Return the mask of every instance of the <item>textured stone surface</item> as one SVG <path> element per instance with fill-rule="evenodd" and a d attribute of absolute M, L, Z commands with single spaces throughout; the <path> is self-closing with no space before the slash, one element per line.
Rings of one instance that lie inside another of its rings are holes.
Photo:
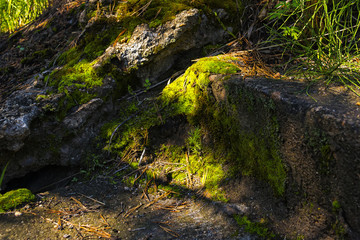
<path fill-rule="evenodd" d="M 208 44 L 215 44 L 224 41 L 228 34 L 219 24 L 212 21 L 207 16 L 196 9 L 191 9 L 180 13 L 176 15 L 175 19 L 164 24 L 156 28 L 150 28 L 147 24 L 143 24 L 136 27 L 132 36 L 127 43 L 118 43 L 114 46 L 109 47 L 101 58 L 106 59 L 116 56 L 122 69 L 126 70 L 137 67 L 135 74 L 143 81 L 148 78 L 152 83 L 162 80 L 158 78 L 172 68 L 184 63 L 181 63 L 188 60 L 190 64 L 191 57 L 196 57 L 196 50 L 194 55 L 193 49 L 199 49 Z M 227 13 L 222 13 L 221 16 L 225 18 Z"/>
<path fill-rule="evenodd" d="M 26 137 L 30 134 L 30 125 L 33 120 L 38 116 L 40 111 L 36 104 L 35 99 L 39 91 L 34 90 L 30 88 L 24 90 L 15 92 L 8 98 L 4 105 L 0 106 L 0 150 L 3 149 L 16 152 L 20 150 L 24 144 L 23 142 Z"/>
<path fill-rule="evenodd" d="M 285 196 L 287 208 L 290 212 L 288 220 L 285 218 L 283 226 L 279 226 L 285 234 L 287 230 L 302 232 L 310 239 L 316 239 L 326 230 L 327 222 L 336 221 L 331 217 L 334 213 L 332 203 L 337 200 L 342 209 L 337 218 L 350 225 L 352 229 L 358 232 L 360 228 L 360 109 L 357 105 L 358 98 L 350 91 L 333 87 L 323 91 L 320 87 L 310 88 L 308 94 L 305 93 L 306 83 L 296 82 L 288 82 L 281 80 L 243 78 L 234 76 L 226 82 L 218 81 L 222 76 L 212 76 L 212 90 L 215 98 L 218 102 L 234 104 L 237 108 L 239 118 L 239 126 L 246 131 L 251 131 L 260 124 L 266 125 L 268 117 L 257 107 L 259 103 L 271 105 L 271 111 L 278 124 L 279 151 L 287 171 L 287 178 Z M 311 221 L 295 217 L 305 208 L 304 202 L 313 206 L 314 210 L 320 211 L 315 225 L 308 228 L 316 229 L 316 224 L 319 224 L 319 231 L 311 233 L 306 227 Z M 294 226 L 300 226 L 304 229 L 295 229 Z M 360 237 L 355 232 L 353 237 Z"/>

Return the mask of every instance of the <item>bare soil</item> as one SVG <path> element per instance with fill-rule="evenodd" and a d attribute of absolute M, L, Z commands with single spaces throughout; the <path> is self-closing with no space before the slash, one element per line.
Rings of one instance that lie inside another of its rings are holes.
<path fill-rule="evenodd" d="M 238 210 L 231 204 L 222 204 L 211 202 L 205 199 L 197 197 L 195 193 L 189 192 L 180 198 L 172 196 L 169 192 L 159 190 L 155 193 L 148 195 L 148 199 L 143 193 L 144 187 L 128 187 L 116 179 L 103 176 L 99 176 L 90 181 L 74 183 L 62 188 L 37 194 L 37 201 L 17 210 L 0 215 L 0 239 L 257 239 L 246 234 L 242 230 L 230 215 Z"/>

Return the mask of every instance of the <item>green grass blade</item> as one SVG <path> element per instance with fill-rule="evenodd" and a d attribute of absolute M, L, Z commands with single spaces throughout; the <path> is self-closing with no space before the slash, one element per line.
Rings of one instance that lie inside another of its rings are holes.
<path fill-rule="evenodd" d="M 5 173 L 10 162 L 9 160 L 2 171 L 0 178 L 0 192 L 2 189 L 1 188 L 2 184 L 5 174 Z"/>

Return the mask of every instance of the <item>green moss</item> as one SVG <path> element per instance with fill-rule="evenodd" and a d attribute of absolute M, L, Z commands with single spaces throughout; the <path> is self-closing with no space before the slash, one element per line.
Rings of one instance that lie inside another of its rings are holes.
<path fill-rule="evenodd" d="M 331 150 L 329 142 L 327 137 L 325 133 L 322 131 L 318 129 L 308 129 L 306 133 L 306 138 L 308 145 L 313 152 L 314 156 L 314 157 L 318 159 L 318 170 L 321 174 L 325 175 L 329 175 L 332 167 L 331 167 L 334 162 L 333 152 Z"/>
<path fill-rule="evenodd" d="M 145 139 L 148 134 L 148 129 L 161 123 L 161 119 L 157 115 L 157 106 L 151 106 L 146 109 L 144 108 L 140 108 L 134 103 L 127 103 L 128 107 L 124 109 L 123 116 L 125 117 L 106 124 L 102 127 L 101 134 L 102 138 L 106 139 L 108 144 L 110 140 L 112 135 L 114 134 L 111 146 L 107 146 L 103 149 L 111 152 L 118 153 L 121 157 L 124 151 L 125 153 L 127 149 L 135 149 L 138 147 L 143 145 L 147 140 Z M 119 126 L 116 133 L 114 130 Z M 142 111 L 137 115 L 135 113 Z M 134 117 L 128 117 L 132 115 Z"/>
<path fill-rule="evenodd" d="M 237 61 L 242 61 L 233 57 L 227 56 L 208 57 L 201 59 L 187 70 L 184 75 L 165 88 L 160 99 L 166 104 L 172 106 L 174 115 L 183 114 L 187 116 L 189 122 L 195 125 L 199 125 L 205 132 L 207 131 L 217 138 L 217 147 L 220 152 L 226 153 L 224 159 L 232 165 L 231 171 L 233 175 L 240 173 L 247 175 L 253 175 L 268 182 L 273 188 L 275 193 L 279 195 L 283 194 L 285 190 L 285 186 L 286 172 L 281 159 L 278 149 L 278 126 L 277 119 L 273 112 L 275 107 L 273 101 L 260 98 L 256 98 L 250 93 L 244 90 L 237 92 L 233 92 L 234 99 L 228 99 L 226 103 L 216 103 L 208 93 L 207 88 L 210 82 L 209 77 L 210 74 L 234 74 L 239 70 L 236 64 Z M 249 114 L 255 118 L 259 118 L 259 123 L 255 129 L 249 130 L 238 128 L 235 126 L 241 126 L 236 106 L 241 106 L 245 105 Z M 253 112 L 255 108 L 262 112 L 261 118 L 255 116 L 259 115 Z M 246 107 L 249 105 L 253 106 L 250 108 Z"/>
<path fill-rule="evenodd" d="M 94 64 L 84 60 L 82 60 L 76 64 L 72 67 L 66 67 L 57 71 L 53 72 L 51 77 L 55 79 L 50 84 L 53 86 L 57 86 L 59 92 L 69 92 L 70 88 L 77 89 L 90 89 L 96 86 L 102 86 L 102 78 L 98 76 L 92 66 Z"/>
<path fill-rule="evenodd" d="M 72 66 L 77 63 L 80 59 L 81 55 L 81 48 L 80 50 L 78 46 L 76 47 L 70 48 L 69 50 L 65 52 L 60 55 L 58 60 L 58 64 Z"/>
<path fill-rule="evenodd" d="M 36 51 L 32 53 L 28 56 L 24 58 L 21 60 L 21 64 L 28 65 L 30 65 L 34 63 L 35 62 L 42 62 L 46 59 L 50 59 L 51 58 L 53 54 L 53 50 L 49 49 L 43 49 L 45 50 Z"/>
<path fill-rule="evenodd" d="M 332 203 L 332 208 L 333 212 L 337 213 L 340 209 L 341 207 L 340 203 L 336 200 L 335 199 Z"/>
<path fill-rule="evenodd" d="M 89 62 L 85 60 L 83 60 L 71 66 L 68 65 L 58 70 L 53 71 L 50 76 L 50 86 L 56 87 L 58 93 L 65 93 L 64 98 L 59 102 L 58 111 L 57 109 L 59 120 L 66 116 L 68 110 L 74 106 L 88 102 L 90 100 L 96 96 L 92 91 L 93 88 L 102 85 L 102 77 L 100 77 L 92 67 L 93 63 Z"/>
<path fill-rule="evenodd" d="M 207 102 L 207 97 L 205 92 L 207 87 L 210 82 L 209 77 L 210 74 L 235 74 L 240 69 L 232 63 L 237 59 L 236 58 L 225 56 L 218 56 L 216 57 L 210 57 L 201 59 L 186 70 L 185 74 L 177 79 L 163 90 L 161 100 L 166 104 L 172 103 L 177 110 L 176 114 L 193 115 L 199 108 L 202 100 Z"/>
<path fill-rule="evenodd" d="M 240 226 L 244 228 L 245 231 L 249 233 L 258 235 L 259 236 L 268 239 L 275 239 L 276 235 L 269 230 L 269 229 L 265 227 L 265 220 L 264 222 L 263 218 L 261 222 L 253 222 L 251 221 L 245 216 L 242 217 L 238 215 L 237 214 L 234 218 Z"/>
<path fill-rule="evenodd" d="M 155 159 L 163 159 L 171 165 L 161 165 L 151 170 L 156 176 L 167 176 L 170 185 L 182 186 L 186 188 L 205 188 L 207 197 L 216 200 L 226 201 L 226 195 L 221 187 L 230 176 L 236 178 L 238 174 L 252 175 L 268 182 L 273 187 L 275 194 L 282 195 L 285 189 L 286 172 L 279 153 L 278 122 L 275 113 L 275 104 L 270 100 L 263 98 L 256 98 L 251 92 L 234 88 L 227 89 L 229 98 L 224 102 L 216 102 L 207 89 L 210 83 L 209 76 L 213 74 L 225 74 L 222 81 L 226 81 L 228 74 L 234 74 L 239 70 L 236 63 L 241 60 L 228 56 L 219 56 L 201 59 L 188 69 L 185 74 L 166 87 L 163 91 L 158 103 L 151 107 L 147 106 L 142 109 L 131 104 L 124 112 L 123 118 L 103 126 L 103 137 L 109 140 L 118 126 L 117 132 L 113 137 L 110 148 L 106 145 L 105 149 L 117 154 L 122 158 L 129 151 L 142 151 L 144 146 L 148 146 L 154 150 Z M 166 144 L 155 146 L 147 140 L 150 128 L 160 125 L 169 118 L 185 116 L 192 127 L 184 144 L 179 146 Z M 255 117 L 257 123 L 253 129 L 241 128 L 240 118 L 238 108 L 242 105 L 250 116 Z M 205 135 L 212 137 L 216 145 L 205 144 L 201 141 Z M 138 113 L 136 117 L 126 120 L 128 116 Z M 259 117 L 254 108 L 263 114 Z M 247 104 L 252 104 L 252 109 L 247 108 Z M 158 109 L 162 109 L 160 118 Z"/>
<path fill-rule="evenodd" d="M 35 196 L 32 194 L 30 190 L 24 188 L 20 188 L 22 189 L 13 190 L 6 193 L 2 195 L 0 195 L 0 212 L 2 212 L 15 208 L 20 205 L 31 201 L 35 200 Z"/>
<path fill-rule="evenodd" d="M 39 94 L 38 96 L 37 94 L 36 101 L 40 102 L 38 101 L 41 101 L 43 99 L 48 99 L 51 97 L 49 95 Z"/>

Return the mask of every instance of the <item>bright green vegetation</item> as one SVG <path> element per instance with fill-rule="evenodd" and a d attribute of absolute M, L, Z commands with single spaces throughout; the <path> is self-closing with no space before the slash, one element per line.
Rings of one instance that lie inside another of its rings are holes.
<path fill-rule="evenodd" d="M 277 19 L 271 32 L 271 42 L 276 43 L 277 39 L 288 51 L 292 52 L 296 59 L 290 60 L 300 60 L 302 64 L 297 64 L 294 70 L 288 73 L 298 75 L 310 81 L 323 81 L 327 84 L 334 82 L 339 82 L 345 85 L 359 95 L 360 82 L 359 81 L 360 71 L 358 60 L 360 55 L 358 34 L 359 30 L 360 10 L 360 1 L 334 0 L 294 0 L 292 1 L 281 1 L 273 10 L 270 15 L 270 19 Z M 287 41 L 289 44 L 282 44 Z M 308 71 L 304 71 L 304 66 Z"/>
<path fill-rule="evenodd" d="M 242 217 L 238 215 L 237 214 L 234 218 L 241 227 L 244 227 L 244 230 L 249 233 L 255 234 L 261 237 L 268 239 L 275 239 L 276 235 L 273 233 L 267 228 L 264 226 L 266 225 L 264 220 L 262 218 L 261 220 L 263 221 L 257 222 L 253 222 L 251 221 L 245 216 Z"/>
<path fill-rule="evenodd" d="M 18 28 L 32 21 L 44 11 L 49 5 L 49 0 L 0 0 L 0 32 L 14 32 Z"/>
<path fill-rule="evenodd" d="M 95 71 L 92 67 L 92 63 L 87 62 L 86 60 L 82 60 L 76 64 L 72 67 L 65 68 L 53 73 L 53 76 L 59 75 L 59 82 L 53 81 L 51 84 L 57 85 L 60 92 L 69 92 L 69 88 L 91 88 L 102 85 L 102 79 L 97 75 Z"/>
<path fill-rule="evenodd" d="M 0 193 L 0 212 L 2 212 L 15 208 L 20 205 L 35 200 L 35 196 L 32 194 L 30 190 L 24 188 L 20 188 L 22 189 L 13 190 L 6 193 L 2 195 Z"/>
<path fill-rule="evenodd" d="M 210 82 L 209 77 L 212 74 L 235 74 L 239 69 L 236 65 L 236 58 L 229 56 L 217 56 L 215 57 L 203 58 L 187 69 L 184 75 L 165 88 L 162 94 L 161 100 L 166 104 L 172 103 L 176 110 L 176 114 L 184 114 L 188 116 L 193 116 L 201 110 L 203 101 L 207 101 L 205 92 L 207 87 Z"/>

